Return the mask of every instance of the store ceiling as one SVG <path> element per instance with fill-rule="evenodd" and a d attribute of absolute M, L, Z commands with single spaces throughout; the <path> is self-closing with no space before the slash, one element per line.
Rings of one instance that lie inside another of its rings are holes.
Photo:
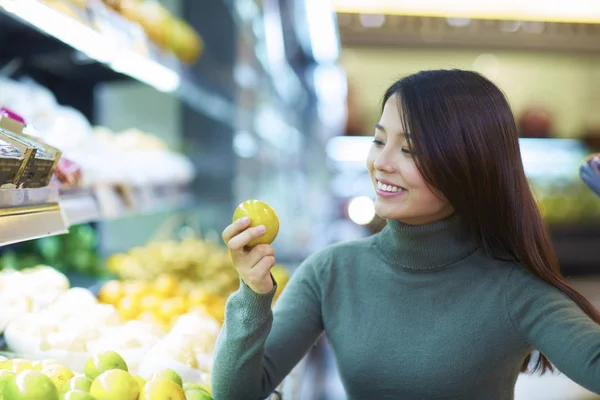
<path fill-rule="evenodd" d="M 431 17 L 384 14 L 363 14 L 352 12 L 337 12 L 341 43 L 346 46 L 389 46 L 412 47 L 448 47 L 548 51 L 563 51 L 583 53 L 600 53 L 600 24 L 551 22 L 514 20 Z"/>
<path fill-rule="evenodd" d="M 524 0 L 483 1 L 479 0 L 455 0 L 450 2 L 445 0 L 331 0 L 336 12 L 344 13 L 398 15 L 445 18 L 461 18 L 503 20 L 521 20 L 546 22 L 581 23 L 600 23 L 600 3 L 596 0 Z"/>

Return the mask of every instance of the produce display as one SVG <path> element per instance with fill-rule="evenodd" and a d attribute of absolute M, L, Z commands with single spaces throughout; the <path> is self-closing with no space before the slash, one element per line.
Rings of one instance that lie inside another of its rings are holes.
<path fill-rule="evenodd" d="M 203 49 L 203 41 L 197 31 L 188 23 L 184 20 L 174 16 L 157 0 L 43 0 L 44 3 L 62 13 L 98 29 L 102 32 L 102 27 L 106 24 L 120 27 L 120 29 L 127 30 L 127 24 L 138 24 L 149 40 L 162 50 L 173 54 L 184 63 L 191 64 L 199 58 Z M 93 17 L 88 20 L 82 10 L 90 10 Z M 98 10 L 99 6 L 104 7 L 108 10 Z"/>
<path fill-rule="evenodd" d="M 9 270 L 23 270 L 42 265 L 52 266 L 56 270 L 68 274 L 74 272 L 85 276 L 99 278 L 107 275 L 103 261 L 97 250 L 98 239 L 96 231 L 89 224 L 70 226 L 68 234 L 47 237 L 15 244 L 3 248 L 0 257 L 0 269 Z"/>
<path fill-rule="evenodd" d="M 67 276 L 50 267 L 42 265 L 20 270 L 4 268 L 0 273 L 0 322 L 6 345 L 14 356 L 0 360 L 0 398 L 6 400 L 34 398 L 39 399 L 211 399 L 209 385 L 215 344 L 223 322 L 226 298 L 239 287 L 239 278 L 225 247 L 200 238 L 189 238 L 179 241 L 152 242 L 145 247 L 134 248 L 128 254 L 114 254 L 107 262 L 107 267 L 116 277 L 103 283 L 97 295 L 85 288 L 70 288 Z M 260 238 L 263 243 L 271 243 L 277 234 L 279 223 L 276 213 L 266 203 L 250 201 L 242 204 L 233 219 L 249 215 L 254 223 L 267 225 L 267 234 Z M 37 242 L 37 251 L 58 264 L 69 263 L 61 258 L 76 253 L 75 248 L 92 248 L 96 241 L 89 231 L 82 231 L 77 238 L 77 245 Z M 278 285 L 277 297 L 289 280 L 289 273 L 282 265 L 271 268 Z"/>
<path fill-rule="evenodd" d="M 30 359 L 53 359 L 74 370 L 82 371 L 90 354 L 110 350 L 120 352 L 132 371 L 147 375 L 155 372 L 158 367 L 167 365 L 189 379 L 207 379 L 212 363 L 212 353 L 221 324 L 201 308 L 196 308 L 173 319 L 174 323 L 170 327 L 147 320 L 137 320 L 125 321 L 118 309 L 111 305 L 100 303 L 88 289 L 72 288 L 59 295 L 55 301 L 45 307 L 15 316 L 8 324 L 4 332 L 5 340 L 9 349 L 17 354 Z"/>
<path fill-rule="evenodd" d="M 9 324 L 20 316 L 24 314 L 38 311 L 53 303 L 64 293 L 69 289 L 69 280 L 62 274 L 50 267 L 42 266 L 21 271 L 9 270 L 4 270 L 0 271 L 0 332 L 2 332 Z"/>
<path fill-rule="evenodd" d="M 172 52 L 181 60 L 185 63 L 192 63 L 197 60 L 201 53 L 203 48 L 203 43 L 201 38 L 197 32 L 185 21 L 174 16 L 157 0 L 104 0 L 105 3 L 119 13 L 128 20 L 138 24 L 142 27 L 149 39 L 161 48 Z"/>
<path fill-rule="evenodd" d="M 127 321 L 136 320 L 151 322 L 169 330 L 180 316 L 196 309 L 206 312 L 221 323 L 224 318 L 224 306 L 226 297 L 202 289 L 203 285 L 196 285 L 191 281 L 186 281 L 181 284 L 172 276 L 164 274 L 160 276 L 152 283 L 148 281 L 126 281 L 112 280 L 105 283 L 100 290 L 98 297 L 100 302 L 114 306 L 119 312 L 122 318 Z"/>
<path fill-rule="evenodd" d="M 600 199 L 580 181 L 574 180 L 572 181 L 557 181 L 550 184 L 543 185 L 532 183 L 533 190 L 536 195 L 544 219 L 551 225 L 584 223 L 589 224 L 596 224 L 600 223 Z"/>
<path fill-rule="evenodd" d="M 107 259 L 107 269 L 121 280 L 106 281 L 99 293 L 99 301 L 116 306 L 125 320 L 138 319 L 153 321 L 169 327 L 176 317 L 195 307 L 201 307 L 215 319 L 222 322 L 224 317 L 224 307 L 227 297 L 239 287 L 239 277 L 232 264 L 227 250 L 223 247 L 203 239 L 193 237 L 178 241 L 163 241 L 151 242 L 147 246 L 134 248 L 125 254 L 114 254 Z M 276 264 L 271 271 L 278 284 L 275 301 L 289 280 L 289 273 L 286 267 Z"/>
<path fill-rule="evenodd" d="M 116 133 L 105 127 L 93 127 L 87 119 L 78 111 L 70 107 L 59 105 L 54 95 L 46 88 L 28 79 L 18 81 L 0 78 L 0 107 L 4 107 L 28 123 L 23 132 L 61 151 L 64 160 L 57 165 L 57 174 L 66 186 L 91 187 L 95 185 L 128 185 L 137 187 L 153 185 L 184 186 L 194 179 L 194 167 L 187 157 L 168 149 L 164 141 L 153 135 L 134 129 Z"/>
<path fill-rule="evenodd" d="M 86 359 L 84 367 L 79 370 L 74 370 L 55 360 L 48 359 L 20 358 L 7 354 L 0 357 L 0 398 L 7 400 L 132 400 L 212 400 L 210 388 L 207 383 L 187 379 L 176 371 L 164 366 L 145 376 L 141 376 L 132 371 L 125 360 L 118 352 L 108 350 L 96 353 Z"/>
<path fill-rule="evenodd" d="M 228 251 L 224 247 L 199 238 L 193 237 L 179 241 L 172 240 L 151 242 L 144 247 L 135 247 L 125 254 L 114 254 L 107 259 L 107 269 L 121 279 L 127 281 L 151 282 L 160 283 L 166 274 L 174 278 L 170 282 L 176 282 L 179 289 L 174 289 L 169 293 L 174 294 L 179 290 L 192 293 L 194 289 L 216 294 L 223 297 L 227 296 L 239 286 L 239 278 L 231 263 Z M 164 282 L 170 281 L 165 277 Z M 165 289 L 158 289 L 159 293 Z"/>
<path fill-rule="evenodd" d="M 225 300 L 208 293 L 190 291 L 187 296 L 174 294 L 180 290 L 174 281 L 165 277 L 156 281 L 154 287 L 136 282 L 108 281 L 100 291 L 98 300 L 88 289 L 76 288 L 66 289 L 65 278 L 55 279 L 55 285 L 39 272 L 40 285 L 32 286 L 30 299 L 24 305 L 19 303 L 16 293 L 34 279 L 5 281 L 14 288 L 14 296 L 5 300 L 7 305 L 3 310 L 10 308 L 13 312 L 1 314 L 13 316 L 7 323 L 4 335 L 8 348 L 22 357 L 34 360 L 54 360 L 74 371 L 84 371 L 90 354 L 106 351 L 116 351 L 122 356 L 131 371 L 147 379 L 159 370 L 166 367 L 173 369 L 187 381 L 207 383 L 210 379 L 214 347 L 221 326 Z M 149 311 L 133 310 L 127 303 L 138 298 L 147 307 L 156 307 Z M 277 278 L 281 282 L 280 287 L 284 287 L 288 275 L 283 273 Z M 213 317 L 209 311 L 220 314 L 221 319 Z M 8 276 L 26 273 L 2 272 Z M 122 293 L 130 297 L 115 297 Z M 154 293 L 142 292 L 151 288 Z M 42 281 L 46 286 L 41 291 Z"/>

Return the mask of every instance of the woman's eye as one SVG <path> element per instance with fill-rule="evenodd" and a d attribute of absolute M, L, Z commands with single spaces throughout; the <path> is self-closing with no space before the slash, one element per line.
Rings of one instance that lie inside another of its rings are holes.
<path fill-rule="evenodd" d="M 376 146 L 381 147 L 379 146 L 384 146 L 384 143 L 381 141 L 377 139 L 375 139 L 372 141 Z"/>
<path fill-rule="evenodd" d="M 409 148 L 403 147 L 402 146 L 401 150 L 404 154 L 411 155 L 413 154 L 411 150 Z"/>

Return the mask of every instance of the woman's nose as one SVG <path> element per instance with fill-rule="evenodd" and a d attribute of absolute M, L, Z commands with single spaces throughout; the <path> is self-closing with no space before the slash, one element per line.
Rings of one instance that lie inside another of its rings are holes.
<path fill-rule="evenodd" d="M 397 167 L 390 154 L 384 150 L 376 157 L 374 164 L 374 168 L 378 171 L 389 173 L 397 172 Z"/>

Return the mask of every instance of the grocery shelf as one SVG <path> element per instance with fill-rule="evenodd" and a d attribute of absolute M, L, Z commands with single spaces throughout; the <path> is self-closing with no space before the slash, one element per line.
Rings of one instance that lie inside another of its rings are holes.
<path fill-rule="evenodd" d="M 62 193 L 60 197 L 60 205 L 69 226 L 142 214 L 185 209 L 194 205 L 193 196 L 184 188 L 167 185 L 139 187 L 120 185 L 98 185 L 91 189 Z"/>
<path fill-rule="evenodd" d="M 33 239 L 54 235 L 68 233 L 67 224 L 59 205 L 56 186 L 51 185 L 45 188 L 35 189 L 0 189 L 0 245 L 6 245 Z"/>
<path fill-rule="evenodd" d="M 181 210 L 191 207 L 195 204 L 193 197 L 185 188 L 170 186 L 133 187 L 119 186 L 98 186 L 88 190 L 68 192 L 55 197 L 56 188 L 30 189 L 0 189 L 0 246 L 2 246 L 44 237 L 68 233 L 68 226 L 151 213 Z"/>
<path fill-rule="evenodd" d="M 67 226 L 58 204 L 49 204 L 45 205 L 32 207 L 24 207 L 4 208 L 0 209 L 0 245 L 6 245 L 53 235 L 68 233 Z"/>
<path fill-rule="evenodd" d="M 550 230 L 555 249 L 563 274 L 568 275 L 595 274 L 600 273 L 600 252 L 597 248 L 600 241 L 600 224 L 580 222 L 581 223 L 561 224 L 550 224 Z"/>
<path fill-rule="evenodd" d="M 29 66 L 70 81 L 80 81 L 91 84 L 130 78 L 146 84 L 162 92 L 168 93 L 180 99 L 193 109 L 229 125 L 233 124 L 236 107 L 231 101 L 199 80 L 173 55 L 160 51 L 141 34 L 135 31 L 133 23 L 127 32 L 113 28 L 111 32 L 100 32 L 93 28 L 89 19 L 89 13 L 83 12 L 75 18 L 64 14 L 47 5 L 35 0 L 0 0 L 0 33 L 4 34 L 0 59 L 23 59 Z M 133 51 L 139 47 L 145 51 Z M 78 51 L 74 56 L 73 50 Z"/>

